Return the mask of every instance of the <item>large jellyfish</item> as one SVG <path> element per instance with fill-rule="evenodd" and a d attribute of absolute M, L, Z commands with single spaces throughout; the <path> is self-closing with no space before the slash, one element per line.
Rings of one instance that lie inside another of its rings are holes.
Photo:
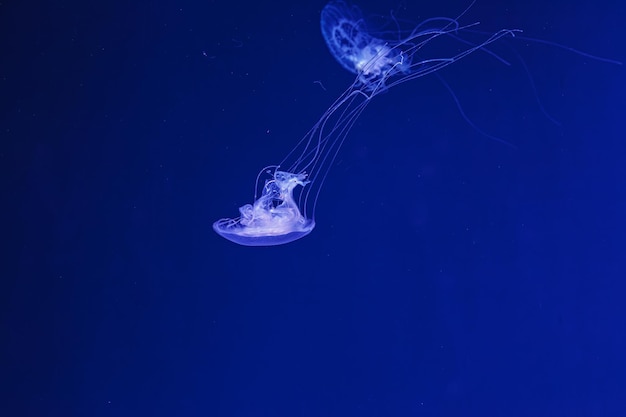
<path fill-rule="evenodd" d="M 257 177 L 253 202 L 239 207 L 239 217 L 220 219 L 213 224 L 214 230 L 223 237 L 238 244 L 249 246 L 270 246 L 288 243 L 308 235 L 315 226 L 315 212 L 320 192 L 341 147 L 354 124 L 372 99 L 388 89 L 412 79 L 419 78 L 438 71 L 478 51 L 483 51 L 499 59 L 487 46 L 503 38 L 516 36 L 519 30 L 505 28 L 489 34 L 475 30 L 476 23 L 462 25 L 459 21 L 465 11 L 455 18 L 440 17 L 428 19 L 406 30 L 396 26 L 386 30 L 370 30 L 359 9 L 339 1 L 331 1 L 321 12 L 321 31 L 332 54 L 343 67 L 356 75 L 354 82 L 344 91 L 280 163 L 263 168 Z"/>

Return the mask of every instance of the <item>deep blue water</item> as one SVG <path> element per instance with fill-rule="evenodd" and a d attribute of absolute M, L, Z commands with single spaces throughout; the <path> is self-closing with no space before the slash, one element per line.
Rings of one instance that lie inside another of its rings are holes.
<path fill-rule="evenodd" d="M 140 1 L 91 4 L 83 2 L 5 3 L 0 6 L 0 181 L 3 209 L 0 308 L 0 416 L 300 416 L 547 416 L 626 416 L 626 220 L 626 66 L 609 65 L 554 47 L 511 39 L 494 48 L 512 60 L 510 68 L 481 53 L 442 71 L 470 118 L 480 129 L 513 143 L 515 149 L 484 137 L 463 120 L 450 94 L 434 76 L 408 82 L 374 99 L 353 129 L 320 196 L 314 232 L 299 241 L 280 247 L 254 248 L 236 246 L 213 233 L 211 225 L 217 218 L 236 215 L 238 206 L 250 202 L 258 169 L 280 160 L 354 78 L 331 57 L 319 31 L 319 13 L 325 2 Z M 526 2 L 479 0 L 463 21 L 481 21 L 481 29 L 520 28 L 529 36 L 554 41 L 594 54 L 626 62 L 624 1 Z M 369 0 L 357 4 L 367 13 L 394 14 L 404 22 L 459 14 L 469 2 L 389 2 Z M 523 58 L 537 90 L 538 103 L 527 74 L 511 47 Z M 541 112 L 541 106 L 561 124 L 556 126 Z"/>

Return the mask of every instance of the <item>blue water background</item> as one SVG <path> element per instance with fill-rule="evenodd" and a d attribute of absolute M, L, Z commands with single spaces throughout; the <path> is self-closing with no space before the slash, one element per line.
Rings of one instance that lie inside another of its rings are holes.
<path fill-rule="evenodd" d="M 0 104 L 2 218 L 0 410 L 1 416 L 172 416 L 254 417 L 375 416 L 626 416 L 626 254 L 626 68 L 603 63 L 558 49 L 518 40 L 506 41 L 524 58 L 543 106 L 562 125 L 556 126 L 542 112 L 525 71 L 504 43 L 496 49 L 512 61 L 510 68 L 482 53 L 442 71 L 472 121 L 480 128 L 515 145 L 515 149 L 484 137 L 464 121 L 446 89 L 434 76 L 412 81 L 376 98 L 355 125 L 319 198 L 316 229 L 306 238 L 282 247 L 251 248 L 234 245 L 215 234 L 210 225 L 218 218 L 236 215 L 239 206 L 250 202 L 258 170 L 281 159 L 353 79 L 330 55 L 319 32 L 319 13 L 325 2 L 136 1 L 132 2 L 9 2 L 0 6 Z M 481 29 L 520 28 L 529 36 L 553 41 L 626 62 L 624 1 L 478 1 L 463 21 L 481 21 Z M 465 1 L 384 3 L 367 0 L 358 4 L 367 13 L 388 15 L 391 8 L 404 22 L 458 14 L 469 4 Z"/>

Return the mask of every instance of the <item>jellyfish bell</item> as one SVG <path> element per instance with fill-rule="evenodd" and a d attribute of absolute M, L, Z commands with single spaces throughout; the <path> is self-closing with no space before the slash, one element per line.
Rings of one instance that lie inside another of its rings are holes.
<path fill-rule="evenodd" d="M 321 32 L 332 54 L 345 69 L 351 72 L 355 72 L 355 68 L 357 64 L 358 52 L 366 47 L 371 43 L 371 37 L 367 32 L 364 19 L 359 8 L 355 6 L 349 6 L 342 2 L 329 2 L 322 10 L 320 18 Z"/>
<path fill-rule="evenodd" d="M 389 41 L 374 36 L 360 10 L 357 6 L 347 4 L 341 1 L 331 1 L 321 11 L 321 31 L 327 45 L 335 59 L 347 70 L 357 75 L 363 82 L 363 86 L 369 86 L 372 79 L 380 78 L 385 74 L 391 76 L 395 72 L 406 72 L 410 63 L 410 58 L 406 55 L 399 59 L 398 51 L 393 51 L 394 47 Z"/>
<path fill-rule="evenodd" d="M 326 43 L 335 59 L 347 70 L 366 79 L 380 77 L 383 73 L 391 69 L 398 70 L 405 69 L 408 61 L 400 68 L 395 55 L 390 54 L 392 46 L 389 46 L 387 42 L 372 35 L 364 18 L 359 8 L 340 1 L 334 1 L 327 4 L 321 12 L 321 31 Z"/>

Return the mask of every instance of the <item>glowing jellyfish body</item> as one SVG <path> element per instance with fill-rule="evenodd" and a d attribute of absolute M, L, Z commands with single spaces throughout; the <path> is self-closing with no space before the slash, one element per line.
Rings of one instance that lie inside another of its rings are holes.
<path fill-rule="evenodd" d="M 344 68 L 360 77 L 364 85 L 368 85 L 368 80 L 380 77 L 384 74 L 391 77 L 395 71 L 406 72 L 410 67 L 409 57 L 405 56 L 403 60 L 398 61 L 397 51 L 393 51 L 393 47 L 388 40 L 379 39 L 371 35 L 360 9 L 355 6 L 350 6 L 342 2 L 331 2 L 324 7 L 321 14 L 321 28 L 322 34 L 332 54 Z"/>
<path fill-rule="evenodd" d="M 213 227 L 216 232 L 231 241 L 247 246 L 272 246 L 291 242 L 308 234 L 315 226 L 314 220 L 305 218 L 301 213 L 293 197 L 293 191 L 296 186 L 305 186 L 308 182 L 305 174 L 295 174 L 279 171 L 275 171 L 272 179 L 265 183 L 261 197 L 255 200 L 253 204 L 247 204 L 239 208 L 241 217 L 234 219 L 222 219 L 214 223 Z"/>
<path fill-rule="evenodd" d="M 260 190 L 260 196 L 255 195 L 254 202 L 240 207 L 240 217 L 219 219 L 212 227 L 220 236 L 239 244 L 249 246 L 272 246 L 291 242 L 309 234 L 315 226 L 314 216 L 319 193 L 341 147 L 352 127 L 371 99 L 387 89 L 412 79 L 421 77 L 439 70 L 481 49 L 503 37 L 514 35 L 514 30 L 501 30 L 477 40 L 468 41 L 460 37 L 464 30 L 477 24 L 461 26 L 456 19 L 446 18 L 429 19 L 407 31 L 396 31 L 392 40 L 374 36 L 368 30 L 358 8 L 348 6 L 342 2 L 331 2 L 323 9 L 321 17 L 321 29 L 327 44 L 333 55 L 344 68 L 357 75 L 353 83 L 346 89 L 288 155 L 272 169 L 260 173 L 270 175 Z M 438 39 L 447 39 L 454 44 L 447 54 L 438 49 L 425 48 Z"/>

